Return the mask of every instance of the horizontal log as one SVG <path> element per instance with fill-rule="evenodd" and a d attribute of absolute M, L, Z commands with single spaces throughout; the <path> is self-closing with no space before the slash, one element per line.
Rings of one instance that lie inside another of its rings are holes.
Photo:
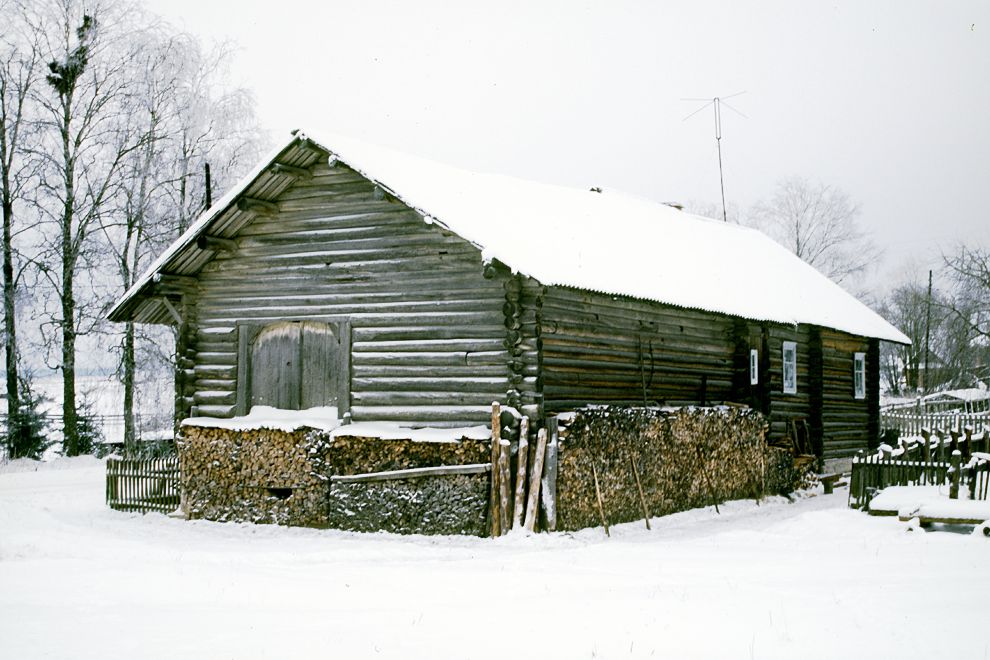
<path fill-rule="evenodd" d="M 352 406 L 381 406 L 390 407 L 451 405 L 452 406 L 482 406 L 505 395 L 505 387 L 478 392 L 420 391 L 409 392 L 405 391 L 381 391 L 369 392 L 352 390 L 351 396 Z"/>
<path fill-rule="evenodd" d="M 270 201 L 248 197 L 241 197 L 236 204 L 237 209 L 246 213 L 253 213 L 259 215 L 272 215 L 278 212 L 278 205 Z"/>
<path fill-rule="evenodd" d="M 309 179 L 313 177 L 312 173 L 309 169 L 275 162 L 268 168 L 272 174 L 290 177 L 294 179 Z"/>
<path fill-rule="evenodd" d="M 483 474 L 490 471 L 492 466 L 489 462 L 480 464 L 439 466 L 388 471 L 382 472 L 351 475 L 333 475 L 329 478 L 332 483 L 363 483 L 412 479 L 449 475 L 460 475 Z"/>

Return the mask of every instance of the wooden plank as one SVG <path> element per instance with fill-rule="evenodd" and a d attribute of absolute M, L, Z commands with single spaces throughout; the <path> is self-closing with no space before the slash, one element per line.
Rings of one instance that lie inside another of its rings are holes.
<path fill-rule="evenodd" d="M 547 428 L 539 428 L 537 445 L 530 477 L 530 486 L 524 527 L 528 531 L 534 531 L 536 521 L 538 517 L 539 495 L 547 445 Z"/>
<path fill-rule="evenodd" d="M 237 325 L 238 331 L 237 377 L 237 390 L 235 415 L 245 415 L 249 412 L 251 387 L 250 374 L 250 344 L 256 329 L 245 324 Z"/>
<path fill-rule="evenodd" d="M 501 426 L 500 419 L 501 411 L 499 401 L 493 401 L 491 405 L 491 429 L 492 433 L 491 456 L 491 485 L 489 501 L 489 513 L 491 537 L 496 538 L 502 535 L 502 526 L 499 501 L 500 485 L 500 473 L 498 469 L 501 450 Z"/>
<path fill-rule="evenodd" d="M 329 480 L 334 483 L 361 483 L 413 479 L 449 475 L 461 475 L 482 474 L 491 471 L 491 464 L 486 463 L 482 464 L 452 465 L 396 470 L 373 473 L 365 473 L 353 475 L 332 475 Z"/>
<path fill-rule="evenodd" d="M 546 419 L 546 427 L 548 431 L 548 442 L 541 480 L 541 504 L 543 528 L 548 531 L 556 531 L 557 518 L 556 507 L 556 497 L 557 491 L 556 486 L 558 463 L 559 437 L 559 423 L 556 416 L 551 416 Z"/>
<path fill-rule="evenodd" d="M 528 451 L 529 417 L 523 416 L 520 422 L 519 440 L 517 454 L 517 463 L 513 517 L 513 529 L 521 528 L 525 507 L 525 498 L 527 474 Z"/>

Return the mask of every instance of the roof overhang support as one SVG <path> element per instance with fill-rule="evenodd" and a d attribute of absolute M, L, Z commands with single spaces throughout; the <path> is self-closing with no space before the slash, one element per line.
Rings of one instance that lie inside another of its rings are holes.
<path fill-rule="evenodd" d="M 183 319 L 180 314 L 176 308 L 168 298 L 162 295 L 161 300 L 163 305 L 175 321 L 176 325 L 182 326 Z"/>
<path fill-rule="evenodd" d="M 307 150 L 321 158 L 326 156 L 328 152 L 306 137 L 299 138 L 299 146 L 302 148 Z"/>
<path fill-rule="evenodd" d="M 201 250 L 224 251 L 234 251 L 237 247 L 236 241 L 232 239 L 208 235 L 203 234 L 197 238 L 197 245 Z"/>
<path fill-rule="evenodd" d="M 160 273 L 154 276 L 155 292 L 160 295 L 173 294 L 181 295 L 195 290 L 197 285 L 196 278 L 188 276 L 164 274 Z"/>
<path fill-rule="evenodd" d="M 277 213 L 278 209 L 277 205 L 274 203 L 254 198 L 244 197 L 237 201 L 237 207 L 240 211 L 245 212 L 253 213 L 257 215 L 267 216 L 271 216 Z"/>
<path fill-rule="evenodd" d="M 279 175 L 292 177 L 295 179 L 312 179 L 312 173 L 309 169 L 287 165 L 280 163 L 274 163 L 269 167 L 269 171 L 274 174 Z"/>

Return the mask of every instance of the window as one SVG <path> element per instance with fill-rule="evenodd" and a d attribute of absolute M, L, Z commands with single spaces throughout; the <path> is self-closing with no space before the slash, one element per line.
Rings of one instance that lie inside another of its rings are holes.
<path fill-rule="evenodd" d="M 757 385 L 759 382 L 758 349 L 750 349 L 749 363 L 750 385 Z"/>
<path fill-rule="evenodd" d="M 794 394 L 797 392 L 797 377 L 796 368 L 797 364 L 796 357 L 796 342 L 785 341 L 782 346 L 783 366 L 783 393 Z"/>
<path fill-rule="evenodd" d="M 854 385 L 854 397 L 857 399 L 865 399 L 866 395 L 865 376 L 865 353 L 861 352 L 855 352 L 854 357 L 853 379 Z"/>

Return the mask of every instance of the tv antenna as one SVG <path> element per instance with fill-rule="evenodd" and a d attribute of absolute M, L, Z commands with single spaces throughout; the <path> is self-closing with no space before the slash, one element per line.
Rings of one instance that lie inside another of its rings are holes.
<path fill-rule="evenodd" d="M 696 115 L 710 106 L 713 106 L 714 114 L 715 136 L 718 154 L 718 158 L 722 206 L 723 214 L 723 221 L 727 222 L 727 217 L 724 186 L 724 180 L 722 160 L 721 145 L 722 130 L 721 129 L 721 105 L 725 106 L 742 117 L 747 118 L 744 114 L 727 103 L 726 100 L 746 93 L 745 91 L 741 91 L 725 97 L 701 98 L 682 98 L 681 101 L 704 102 L 703 105 L 685 117 L 683 121 L 685 121 Z"/>

